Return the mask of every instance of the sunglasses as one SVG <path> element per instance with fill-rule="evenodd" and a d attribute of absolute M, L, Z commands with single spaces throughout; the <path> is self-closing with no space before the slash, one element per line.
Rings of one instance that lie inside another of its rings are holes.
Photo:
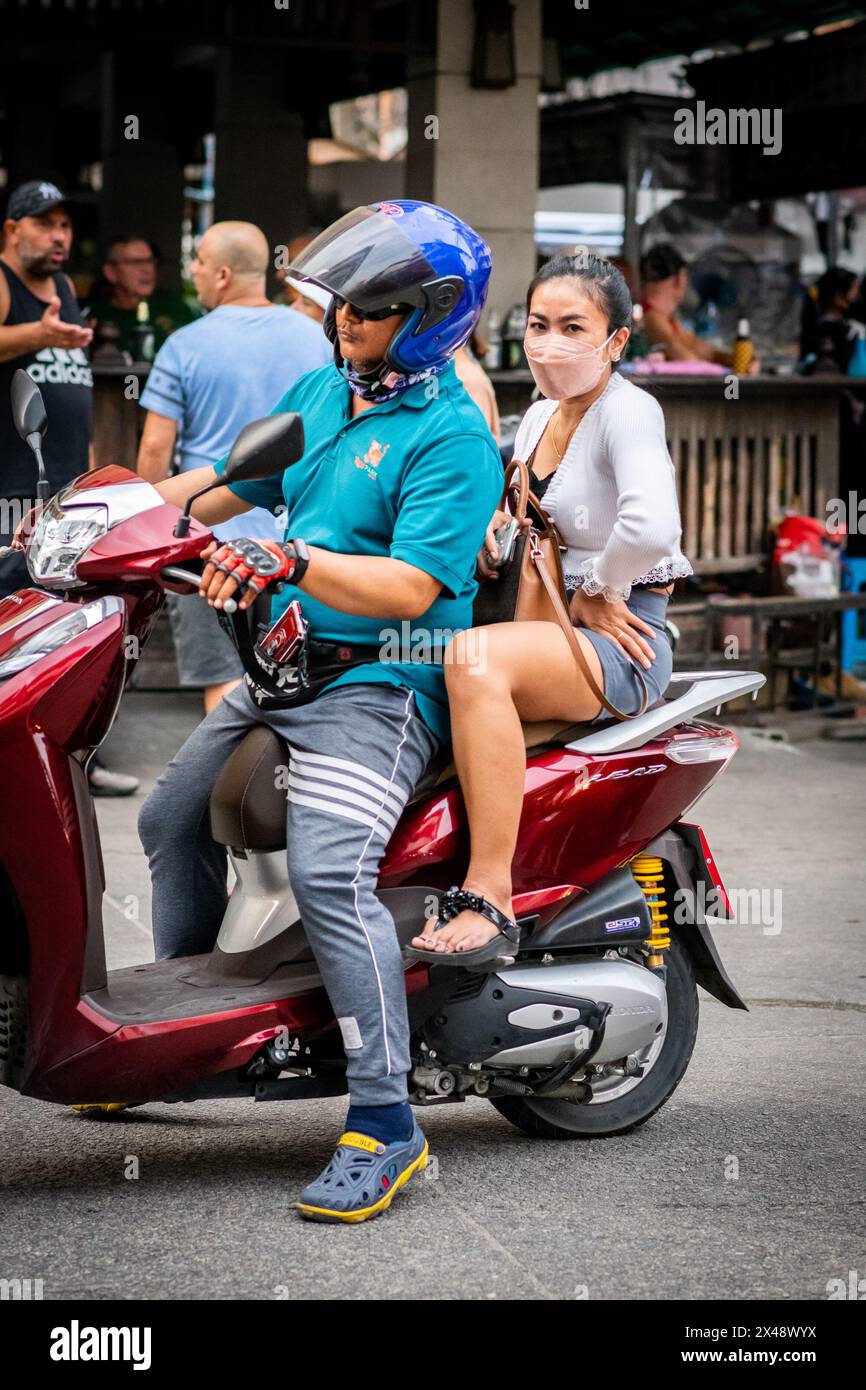
<path fill-rule="evenodd" d="M 408 312 L 411 306 L 400 304 L 396 304 L 375 310 L 363 310 L 338 295 L 334 293 L 333 300 L 335 311 L 343 308 L 348 305 L 354 316 L 360 320 L 364 320 L 376 322 L 382 321 L 396 314 Z"/>

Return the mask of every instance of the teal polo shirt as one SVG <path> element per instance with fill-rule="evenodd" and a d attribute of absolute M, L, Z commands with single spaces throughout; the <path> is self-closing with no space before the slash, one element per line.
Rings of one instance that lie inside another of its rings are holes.
<path fill-rule="evenodd" d="M 290 585 L 273 598 L 272 615 L 274 620 L 294 598 L 299 599 L 312 636 L 327 641 L 379 645 L 382 659 L 347 671 L 328 686 L 359 683 L 386 683 L 414 690 L 419 714 L 441 740 L 449 738 L 449 717 L 441 654 L 452 634 L 472 625 L 476 556 L 502 491 L 503 469 L 499 453 L 484 419 L 450 364 L 437 376 L 415 384 L 392 399 L 351 417 L 351 390 L 334 364 L 306 373 L 285 394 L 270 413 L 299 412 L 303 419 L 306 447 L 303 457 L 278 477 L 229 485 L 241 499 L 286 517 L 286 536 L 298 535 L 309 545 L 344 555 L 390 556 L 419 568 L 441 582 L 442 590 L 426 612 L 414 621 L 344 614 Z M 220 474 L 226 460 L 215 465 Z"/>

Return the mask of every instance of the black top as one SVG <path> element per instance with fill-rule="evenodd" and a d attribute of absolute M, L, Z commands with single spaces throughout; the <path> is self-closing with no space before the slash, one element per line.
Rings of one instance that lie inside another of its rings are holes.
<path fill-rule="evenodd" d="M 539 440 L 526 461 L 527 468 L 528 468 L 530 488 L 536 498 L 541 499 L 555 475 L 556 469 L 555 469 L 540 480 L 535 473 L 532 462 L 538 447 Z"/>
<path fill-rule="evenodd" d="M 0 496 L 7 498 L 36 498 L 36 466 L 29 448 L 19 437 L 12 419 L 10 393 L 12 377 L 18 368 L 25 368 L 39 387 L 44 399 L 48 422 L 42 452 L 52 494 L 87 469 L 92 415 L 92 374 L 85 349 L 45 348 L 37 352 L 0 362 Z M 10 308 L 4 326 L 8 327 L 40 320 L 48 303 L 34 295 L 6 263 L 0 260 L 0 267 L 9 286 Z M 57 273 L 53 278 L 61 304 L 60 317 L 66 322 L 83 325 L 83 317 L 65 277 Z"/>
<path fill-rule="evenodd" d="M 542 478 L 538 479 L 532 467 L 530 465 L 529 472 L 530 489 L 539 500 L 542 498 L 552 479 L 556 470 L 546 475 Z"/>

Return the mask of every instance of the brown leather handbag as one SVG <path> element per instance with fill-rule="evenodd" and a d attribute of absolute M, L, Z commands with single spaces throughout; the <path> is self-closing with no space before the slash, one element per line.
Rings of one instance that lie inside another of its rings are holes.
<path fill-rule="evenodd" d="M 566 636 L 573 655 L 593 694 L 613 717 L 623 721 L 643 713 L 648 703 L 648 692 L 642 673 L 635 662 L 629 657 L 642 691 L 641 706 L 634 716 L 619 710 L 604 695 L 593 676 L 577 638 L 569 614 L 560 553 L 566 548 L 556 527 L 530 489 L 528 467 L 522 460 L 513 459 L 506 469 L 500 509 L 508 509 L 521 525 L 512 559 L 499 572 L 499 581 L 487 583 L 481 580 L 473 611 L 473 625 L 479 626 L 500 622 L 557 621 Z"/>

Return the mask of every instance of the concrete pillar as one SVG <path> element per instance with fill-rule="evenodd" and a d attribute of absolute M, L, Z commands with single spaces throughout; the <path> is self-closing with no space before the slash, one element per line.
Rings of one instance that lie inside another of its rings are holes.
<path fill-rule="evenodd" d="M 538 185 L 539 147 L 538 99 L 542 60 L 542 0 L 522 0 L 513 8 L 517 83 L 503 90 L 475 89 L 470 84 L 475 8 L 464 0 L 438 0 L 430 40 L 411 55 L 408 72 L 408 133 L 406 196 L 436 202 L 463 217 L 491 244 L 493 269 L 488 305 L 501 315 L 512 303 L 522 300 L 535 269 L 534 222 Z"/>
<path fill-rule="evenodd" d="M 160 62 L 147 63 L 139 52 L 134 64 L 109 51 L 101 59 L 101 141 L 103 172 L 103 187 L 100 200 L 100 235 L 103 241 L 117 232 L 137 232 L 156 241 L 164 257 L 159 280 L 167 288 L 180 288 L 180 244 L 183 203 L 183 160 L 167 124 L 164 93 L 159 90 Z"/>
<path fill-rule="evenodd" d="M 258 46 L 237 45 L 218 51 L 216 74 L 216 156 L 214 220 L 237 219 L 250 221 L 261 227 L 273 248 L 287 244 L 294 236 L 304 233 L 308 226 L 307 193 L 307 155 L 302 116 L 287 106 L 291 85 L 286 53 L 266 53 Z"/>

